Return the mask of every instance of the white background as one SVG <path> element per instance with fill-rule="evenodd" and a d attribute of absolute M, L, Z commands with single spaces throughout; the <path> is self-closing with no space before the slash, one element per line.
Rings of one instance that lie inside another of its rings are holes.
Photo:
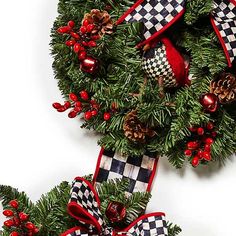
<path fill-rule="evenodd" d="M 1 73 L 0 99 L 1 103 L 0 130 L 0 155 L 1 159 L 0 184 L 11 185 L 25 191 L 34 202 L 44 193 L 48 191 L 63 180 L 72 181 L 75 176 L 80 176 L 91 173 L 94 171 L 99 148 L 96 144 L 97 138 L 94 134 L 80 129 L 80 123 L 75 120 L 69 120 L 65 114 L 59 114 L 51 108 L 51 103 L 55 101 L 62 101 L 51 67 L 52 59 L 49 54 L 50 29 L 57 14 L 57 0 L 13 0 L 9 1 L 1 1 L 0 5 L 1 11 L 0 20 L 1 24 L 0 33 L 0 63 Z M 162 211 L 166 212 L 168 219 L 182 226 L 183 231 L 182 236 L 220 236 L 225 235 L 230 236 L 235 235 L 236 189 L 236 161 L 230 161 L 222 168 L 213 166 L 195 171 L 189 167 L 178 171 L 172 168 L 165 159 L 161 159 L 157 176 L 154 184 L 153 197 L 147 211 Z M 4 219 L 0 217 L 0 223 Z"/>

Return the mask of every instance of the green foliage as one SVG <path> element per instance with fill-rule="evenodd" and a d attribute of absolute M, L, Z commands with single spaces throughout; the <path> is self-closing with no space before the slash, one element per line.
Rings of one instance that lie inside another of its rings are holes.
<path fill-rule="evenodd" d="M 171 236 L 175 236 L 179 235 L 182 231 L 180 227 L 171 223 L 168 223 L 168 235 Z"/>
<path fill-rule="evenodd" d="M 80 71 L 78 59 L 73 50 L 65 45 L 65 41 L 69 36 L 59 35 L 56 31 L 59 26 L 66 25 L 69 20 L 73 20 L 77 23 L 82 21 L 84 14 L 95 8 L 105 10 L 109 4 L 111 7 L 109 12 L 114 22 L 132 5 L 134 1 L 126 0 L 115 1 L 109 0 L 60 0 L 58 10 L 59 14 L 53 26 L 51 46 L 54 59 L 53 66 L 60 90 L 67 99 L 69 92 L 79 93 L 83 89 L 89 91 L 91 98 L 96 100 L 100 105 L 99 115 L 83 123 L 82 127 L 94 130 L 102 134 L 99 144 L 105 148 L 115 150 L 128 155 L 138 156 L 147 151 L 166 156 L 175 167 L 181 168 L 186 159 L 183 153 L 190 136 L 189 127 L 195 125 L 201 126 L 210 120 L 215 123 L 219 132 L 213 147 L 212 156 L 214 161 L 224 162 L 236 150 L 235 123 L 236 116 L 231 112 L 236 105 L 226 106 L 222 105 L 218 112 L 212 115 L 204 112 L 199 102 L 199 96 L 209 91 L 209 83 L 217 75 L 227 69 L 227 62 L 221 46 L 210 22 L 209 16 L 213 6 L 211 0 L 195 0 L 187 1 L 186 11 L 184 17 L 168 30 L 167 34 L 183 54 L 188 54 L 191 62 L 190 72 L 193 76 L 192 85 L 188 87 L 170 90 L 165 89 L 165 96 L 161 98 L 159 85 L 156 80 L 146 79 L 141 67 L 142 52 L 136 49 L 135 45 L 141 41 L 141 24 L 122 24 L 116 27 L 112 35 L 107 35 L 98 41 L 98 46 L 88 53 L 99 59 L 101 68 L 96 78 Z M 144 144 L 135 143 L 130 141 L 125 137 L 123 129 L 124 117 L 134 109 L 137 110 L 139 119 L 156 133 L 154 137 L 146 140 Z M 108 111 L 113 113 L 111 120 L 106 122 L 103 119 L 103 113 Z M 112 106 L 115 102 L 117 111 L 113 112 Z M 231 126 L 229 131 L 229 122 Z"/>

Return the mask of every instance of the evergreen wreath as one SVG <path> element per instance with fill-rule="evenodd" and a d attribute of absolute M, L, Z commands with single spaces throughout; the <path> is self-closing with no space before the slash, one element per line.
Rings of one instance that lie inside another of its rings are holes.
<path fill-rule="evenodd" d="M 233 1 L 225 0 L 220 3 L 209 0 L 204 1 L 198 0 L 180 1 L 178 20 L 161 34 L 157 32 L 152 33 L 148 23 L 143 24 L 144 20 L 135 20 L 138 14 L 148 14 L 145 3 L 150 5 L 153 1 L 137 1 L 135 6 L 133 1 L 121 0 L 117 1 L 109 0 L 60 0 L 58 9 L 59 15 L 54 24 L 51 45 L 54 58 L 53 66 L 59 87 L 66 100 L 65 104 L 54 103 L 53 107 L 61 112 L 71 109 L 68 115 L 71 118 L 80 117 L 84 119 L 82 127 L 94 130 L 102 135 L 99 144 L 109 150 L 114 150 L 124 154 L 136 156 L 142 155 L 146 150 L 161 156 L 167 156 L 170 162 L 177 168 L 182 167 L 186 159 L 191 162 L 194 167 L 214 161 L 224 162 L 231 154 L 235 153 L 236 141 L 236 130 L 235 126 L 236 114 L 236 83 L 234 61 L 235 48 L 227 51 L 229 44 L 224 44 L 223 38 L 218 39 L 220 27 L 216 22 L 219 10 L 224 11 L 223 7 L 232 9 L 230 27 L 232 41 L 230 46 L 235 47 L 236 41 L 233 32 L 236 20 L 236 10 L 232 7 Z M 175 0 L 153 2 L 160 4 L 176 4 Z M 151 38 L 143 42 L 143 36 Z M 224 52 L 224 48 L 228 61 L 228 66 Z M 160 12 L 156 15 L 162 17 Z"/>

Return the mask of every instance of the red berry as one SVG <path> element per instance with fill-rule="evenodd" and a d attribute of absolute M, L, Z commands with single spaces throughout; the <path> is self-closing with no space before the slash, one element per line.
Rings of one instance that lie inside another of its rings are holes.
<path fill-rule="evenodd" d="M 211 135 L 214 139 L 217 135 L 217 132 L 213 131 L 211 134 Z"/>
<path fill-rule="evenodd" d="M 211 145 L 207 144 L 205 144 L 204 149 L 205 151 L 210 152 L 211 150 Z"/>
<path fill-rule="evenodd" d="M 74 40 L 68 40 L 68 42 L 67 40 L 65 44 L 70 47 L 75 45 L 76 43 L 76 41 Z"/>
<path fill-rule="evenodd" d="M 83 24 L 83 26 L 87 27 L 89 24 L 89 20 L 85 19 L 82 24 Z"/>
<path fill-rule="evenodd" d="M 82 107 L 82 103 L 79 101 L 78 100 L 75 104 L 75 107 Z"/>
<path fill-rule="evenodd" d="M 203 151 L 202 150 L 198 150 L 197 155 L 199 158 L 200 159 L 202 159 L 203 153 Z"/>
<path fill-rule="evenodd" d="M 185 156 L 191 157 L 192 155 L 192 151 L 190 150 L 185 150 L 184 155 L 185 153 Z"/>
<path fill-rule="evenodd" d="M 107 112 L 103 114 L 105 115 L 103 116 L 105 121 L 106 121 L 110 120 L 111 116 L 111 114 Z"/>
<path fill-rule="evenodd" d="M 87 26 L 87 32 L 90 32 L 94 29 L 95 25 L 94 24 L 90 24 L 88 25 Z"/>
<path fill-rule="evenodd" d="M 13 226 L 14 226 L 14 221 L 10 219 L 10 220 L 5 221 L 4 224 L 4 225 L 9 228 Z"/>
<path fill-rule="evenodd" d="M 93 40 L 97 40 L 100 39 L 100 36 L 98 35 L 94 35 L 90 38 Z"/>
<path fill-rule="evenodd" d="M 87 92 L 85 91 L 81 91 L 80 93 L 80 97 L 84 100 L 88 100 L 89 98 L 89 96 Z"/>
<path fill-rule="evenodd" d="M 9 203 L 10 206 L 16 209 L 18 208 L 19 204 L 17 200 L 11 200 Z"/>
<path fill-rule="evenodd" d="M 199 147 L 199 143 L 196 141 L 191 141 L 187 143 L 187 146 L 189 150 L 195 150 Z"/>
<path fill-rule="evenodd" d="M 57 109 L 58 112 L 65 112 L 66 110 L 66 109 L 63 105 L 63 107 Z"/>
<path fill-rule="evenodd" d="M 97 45 L 98 44 L 94 41 L 89 41 L 88 43 L 88 47 L 96 47 Z"/>
<path fill-rule="evenodd" d="M 191 162 L 193 167 L 197 167 L 199 165 L 200 161 L 199 157 L 197 156 L 195 156 L 192 161 L 193 162 Z"/>
<path fill-rule="evenodd" d="M 35 225 L 31 222 L 27 222 L 25 225 L 26 228 L 30 230 L 34 230 L 35 229 Z"/>
<path fill-rule="evenodd" d="M 206 143 L 210 145 L 214 143 L 214 140 L 212 138 L 208 138 L 205 140 L 205 144 Z"/>
<path fill-rule="evenodd" d="M 88 42 L 84 41 L 82 41 L 82 45 L 86 47 L 87 45 L 88 47 Z"/>
<path fill-rule="evenodd" d="M 65 110 L 66 109 L 69 109 L 71 107 L 71 103 L 68 101 L 66 101 L 64 105 Z"/>
<path fill-rule="evenodd" d="M 91 111 L 86 111 L 88 112 L 85 112 L 84 116 L 85 120 L 90 120 L 92 118 L 92 114 Z"/>
<path fill-rule="evenodd" d="M 62 107 L 62 105 L 61 104 L 56 102 L 57 103 L 54 103 L 52 104 L 53 108 L 58 109 Z"/>
<path fill-rule="evenodd" d="M 197 129 L 198 136 L 199 134 L 200 136 L 204 134 L 204 129 L 200 127 L 200 128 Z"/>
<path fill-rule="evenodd" d="M 82 107 L 76 107 L 75 106 L 74 111 L 78 113 L 82 111 Z"/>
<path fill-rule="evenodd" d="M 192 132 L 196 132 L 197 130 L 197 128 L 192 126 L 192 127 L 187 128 Z"/>
<path fill-rule="evenodd" d="M 79 40 L 80 38 L 80 37 L 77 33 L 73 32 L 70 33 L 70 34 L 74 39 Z"/>
<path fill-rule="evenodd" d="M 77 42 L 74 46 L 74 52 L 77 53 L 80 51 L 81 51 L 81 45 L 78 43 Z"/>
<path fill-rule="evenodd" d="M 29 215 L 23 212 L 20 212 L 19 215 L 20 220 L 23 221 L 27 221 L 29 219 Z"/>
<path fill-rule="evenodd" d="M 87 27 L 86 26 L 82 26 L 80 29 L 80 32 L 83 34 L 87 33 Z"/>
<path fill-rule="evenodd" d="M 33 231 L 33 233 L 37 234 L 39 231 L 39 230 L 36 226 Z"/>
<path fill-rule="evenodd" d="M 78 56 L 79 60 L 84 60 L 85 59 L 87 55 L 86 51 L 80 51 Z"/>
<path fill-rule="evenodd" d="M 74 93 L 70 93 L 69 95 L 69 99 L 75 102 L 79 101 L 78 100 L 78 98 Z"/>
<path fill-rule="evenodd" d="M 15 226 L 19 226 L 20 224 L 21 223 L 19 218 L 18 217 L 14 217 L 13 219 L 14 223 Z"/>
<path fill-rule="evenodd" d="M 78 111 L 72 110 L 68 115 L 69 119 L 70 117 L 71 119 L 76 117 L 78 113 L 76 112 Z"/>
<path fill-rule="evenodd" d="M 58 27 L 57 31 L 59 34 L 63 34 L 68 33 L 71 31 L 71 28 L 67 26 L 63 26 L 59 28 Z"/>
<path fill-rule="evenodd" d="M 14 231 L 9 235 L 12 236 L 20 236 L 20 234 L 18 232 Z"/>
<path fill-rule="evenodd" d="M 3 213 L 4 216 L 9 217 L 13 216 L 14 215 L 13 211 L 9 210 L 4 210 Z"/>
<path fill-rule="evenodd" d="M 211 122 L 210 121 L 207 125 L 207 129 L 210 130 L 214 129 L 214 124 Z"/>
<path fill-rule="evenodd" d="M 98 114 L 97 110 L 92 110 L 91 112 L 92 116 L 96 116 Z"/>
<path fill-rule="evenodd" d="M 70 21 L 69 20 L 68 25 L 70 28 L 74 28 L 75 24 L 75 22 L 74 21 Z"/>
<path fill-rule="evenodd" d="M 209 152 L 203 152 L 203 159 L 205 159 L 207 161 L 211 161 L 211 156 Z"/>

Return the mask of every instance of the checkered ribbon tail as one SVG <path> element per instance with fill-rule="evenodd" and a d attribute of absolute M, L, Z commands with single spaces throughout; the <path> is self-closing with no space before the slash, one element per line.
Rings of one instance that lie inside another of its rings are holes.
<path fill-rule="evenodd" d="M 72 217 L 78 220 L 78 226 L 68 230 L 60 236 L 119 236 L 117 235 L 126 236 L 168 236 L 167 224 L 166 222 L 164 213 L 153 213 L 142 216 L 125 229 L 121 231 L 116 231 L 112 228 L 106 226 L 104 222 L 103 217 L 100 211 L 100 201 L 96 192 L 96 191 L 90 182 L 82 178 L 77 177 L 73 183 L 71 193 L 71 197 L 68 206 L 68 210 Z"/>
<path fill-rule="evenodd" d="M 129 180 L 129 186 L 126 193 L 130 194 L 134 192 L 143 192 L 150 191 L 153 179 L 155 175 L 158 161 L 156 154 L 147 153 L 142 156 L 124 156 L 118 153 L 113 151 L 105 150 L 102 148 L 100 152 L 95 173 L 94 178 L 94 184 L 98 185 L 105 181 L 112 179 L 123 179 L 125 178 Z"/>
<path fill-rule="evenodd" d="M 225 52 L 228 61 L 228 65 L 231 67 L 234 60 L 236 56 L 236 1 L 234 0 L 215 0 L 214 3 L 214 8 L 212 12 L 212 18 L 211 20 L 214 28 L 219 38 Z"/>
<path fill-rule="evenodd" d="M 144 31 L 143 33 L 145 40 L 137 46 L 141 46 L 146 43 L 150 41 L 161 34 L 171 25 L 183 15 L 185 8 L 185 4 L 186 0 L 139 0 L 117 21 L 117 25 L 123 22 L 129 23 L 138 22 L 142 22 L 144 26 Z"/>

